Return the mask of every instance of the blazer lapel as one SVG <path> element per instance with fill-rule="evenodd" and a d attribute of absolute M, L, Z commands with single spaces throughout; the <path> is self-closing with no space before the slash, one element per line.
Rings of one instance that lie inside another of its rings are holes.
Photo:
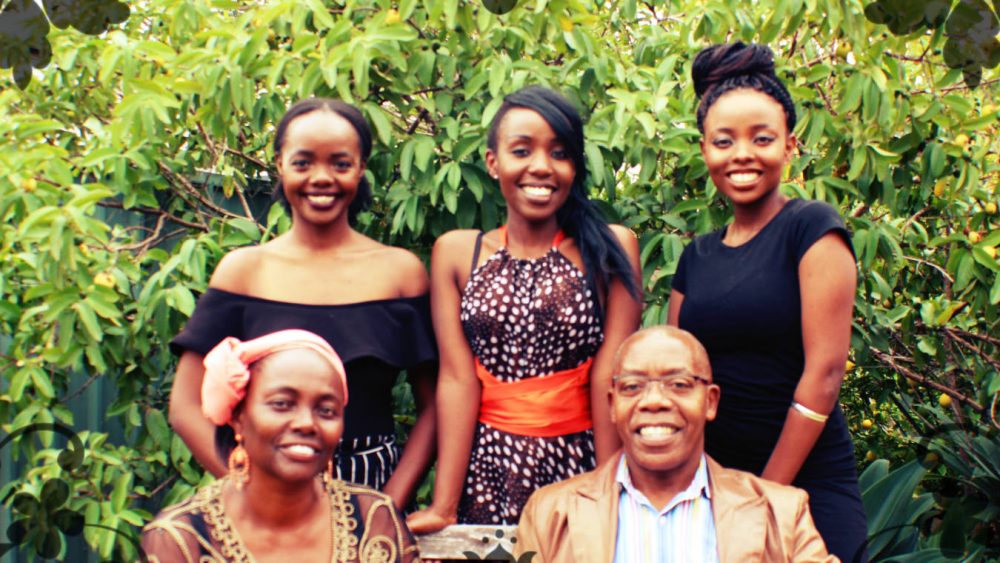
<path fill-rule="evenodd" d="M 742 563 L 756 561 L 763 561 L 766 539 L 768 516 L 766 499 L 751 490 L 735 475 L 726 471 L 712 459 L 708 457 L 708 466 L 711 491 L 713 512 L 720 563 Z"/>
<path fill-rule="evenodd" d="M 592 474 L 592 478 L 582 483 L 575 492 L 572 508 L 567 517 L 574 560 L 580 562 L 594 561 L 603 563 L 613 561 L 618 515 L 618 493 L 615 481 L 615 474 L 620 458 L 620 454 L 608 460 Z"/>

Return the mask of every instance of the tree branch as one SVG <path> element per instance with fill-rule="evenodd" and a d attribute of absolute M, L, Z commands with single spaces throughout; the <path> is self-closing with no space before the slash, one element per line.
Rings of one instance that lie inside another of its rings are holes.
<path fill-rule="evenodd" d="M 414 120 L 407 129 L 406 133 L 409 137 L 409 135 L 413 135 L 417 128 L 421 120 L 428 117 L 429 113 L 426 108 L 422 108 Z"/>
<path fill-rule="evenodd" d="M 202 205 L 220 215 L 231 218 L 240 218 L 241 216 L 225 209 L 212 202 L 207 198 L 185 177 L 176 173 L 164 164 L 158 161 L 158 167 L 171 183 L 182 188 L 200 202 Z"/>
<path fill-rule="evenodd" d="M 897 361 L 903 359 L 878 350 L 875 348 L 870 348 L 873 354 L 878 361 L 889 367 L 908 378 L 946 394 L 958 401 L 965 403 L 976 410 L 981 412 L 985 410 L 983 406 L 973 399 L 945 385 L 932 380 L 904 366 L 900 365 Z"/>
<path fill-rule="evenodd" d="M 996 346 L 1000 346 L 1000 339 L 994 338 L 987 335 L 978 334 L 961 329 L 955 328 L 949 328 L 948 330 L 967 338 L 974 338 L 982 341 L 987 342 Z"/>
<path fill-rule="evenodd" d="M 900 230 L 900 235 L 904 234 L 910 225 L 932 208 L 929 207 L 925 207 L 907 219 Z"/>
<path fill-rule="evenodd" d="M 104 374 L 94 374 L 87 379 L 77 390 L 63 397 L 58 400 L 59 403 L 67 403 L 80 395 L 92 384 L 100 378 Z"/>
<path fill-rule="evenodd" d="M 904 259 L 926 265 L 939 271 L 946 279 L 949 283 L 949 285 L 954 282 L 953 278 L 948 274 L 948 272 L 939 266 L 931 262 L 918 258 L 904 255 Z"/>
<path fill-rule="evenodd" d="M 123 204 L 113 201 L 102 201 L 97 203 L 99 206 L 140 212 L 146 214 L 161 216 L 174 223 L 191 228 L 198 229 L 202 231 L 208 231 L 207 225 L 188 221 L 175 216 L 163 210 L 139 206 L 126 209 Z"/>
<path fill-rule="evenodd" d="M 1000 362 L 991 357 L 983 351 L 977 346 L 965 340 L 957 334 L 955 330 L 948 327 L 944 327 L 943 330 L 946 336 L 953 341 L 976 353 L 986 362 L 991 365 L 1000 372 Z"/>
<path fill-rule="evenodd" d="M 236 149 L 227 146 L 223 146 L 223 150 L 228 153 L 236 155 L 261 168 L 265 170 L 270 170 L 270 167 L 263 161 L 257 158 L 244 153 Z"/>
<path fill-rule="evenodd" d="M 205 130 L 199 121 L 196 125 L 205 140 L 209 150 L 212 154 L 213 157 L 212 162 L 213 166 L 215 166 L 219 163 L 220 155 L 216 148 L 215 144 Z"/>

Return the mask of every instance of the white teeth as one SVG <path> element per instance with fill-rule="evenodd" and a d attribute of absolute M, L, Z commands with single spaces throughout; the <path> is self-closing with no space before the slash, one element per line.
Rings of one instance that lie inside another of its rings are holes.
<path fill-rule="evenodd" d="M 329 195 L 310 195 L 306 198 L 311 202 L 318 205 L 327 205 L 331 203 L 335 200 L 335 196 Z"/>
<path fill-rule="evenodd" d="M 550 187 L 538 186 L 523 186 L 522 189 L 530 196 L 547 196 L 553 192 L 554 188 Z"/>
<path fill-rule="evenodd" d="M 304 445 L 291 445 L 285 447 L 289 452 L 302 455 L 312 455 L 316 453 L 316 451 L 314 448 Z"/>
<path fill-rule="evenodd" d="M 756 172 L 742 172 L 740 173 L 734 173 L 730 174 L 730 178 L 735 182 L 741 183 L 744 182 L 751 182 L 757 179 L 761 175 Z"/>
<path fill-rule="evenodd" d="M 642 437 L 653 438 L 662 438 L 673 434 L 677 432 L 676 428 L 665 426 L 647 426 L 640 428 L 639 432 Z"/>

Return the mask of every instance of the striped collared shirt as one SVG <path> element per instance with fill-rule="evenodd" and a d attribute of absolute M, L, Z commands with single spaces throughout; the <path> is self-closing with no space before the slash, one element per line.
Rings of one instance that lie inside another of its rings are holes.
<path fill-rule="evenodd" d="M 706 461 L 703 454 L 698 469 L 689 487 L 677 495 L 661 510 L 656 510 L 644 494 L 637 490 L 633 485 L 624 456 L 620 460 L 616 476 L 620 491 L 615 557 L 615 563 L 658 563 L 719 562 Z"/>

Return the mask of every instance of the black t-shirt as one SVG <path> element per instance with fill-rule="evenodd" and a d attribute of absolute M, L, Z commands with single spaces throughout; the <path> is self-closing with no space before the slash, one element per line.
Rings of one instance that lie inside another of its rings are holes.
<path fill-rule="evenodd" d="M 204 355 L 227 336 L 247 340 L 277 331 L 291 328 L 308 330 L 326 339 L 342 359 L 347 377 L 349 400 L 345 413 L 344 441 L 363 436 L 394 433 L 392 389 L 401 370 L 437 360 L 437 353 L 430 319 L 428 295 L 336 305 L 308 305 L 269 300 L 210 288 L 199 299 L 196 309 L 183 331 L 169 343 L 175 355 L 188 350 Z"/>
<path fill-rule="evenodd" d="M 824 202 L 793 199 L 753 238 L 738 248 L 722 244 L 726 229 L 698 237 L 682 253 L 672 287 L 684 295 L 679 321 L 680 327 L 693 333 L 708 351 L 714 378 L 722 390 L 717 419 L 706 427 L 706 450 L 722 464 L 760 474 L 777 442 L 804 368 L 805 359 L 802 339 L 801 306 L 798 268 L 801 258 L 815 242 L 830 231 L 839 234 L 851 248 L 850 238 L 837 211 Z M 836 407 L 795 482 L 855 473 L 853 449 L 842 411 Z"/>

